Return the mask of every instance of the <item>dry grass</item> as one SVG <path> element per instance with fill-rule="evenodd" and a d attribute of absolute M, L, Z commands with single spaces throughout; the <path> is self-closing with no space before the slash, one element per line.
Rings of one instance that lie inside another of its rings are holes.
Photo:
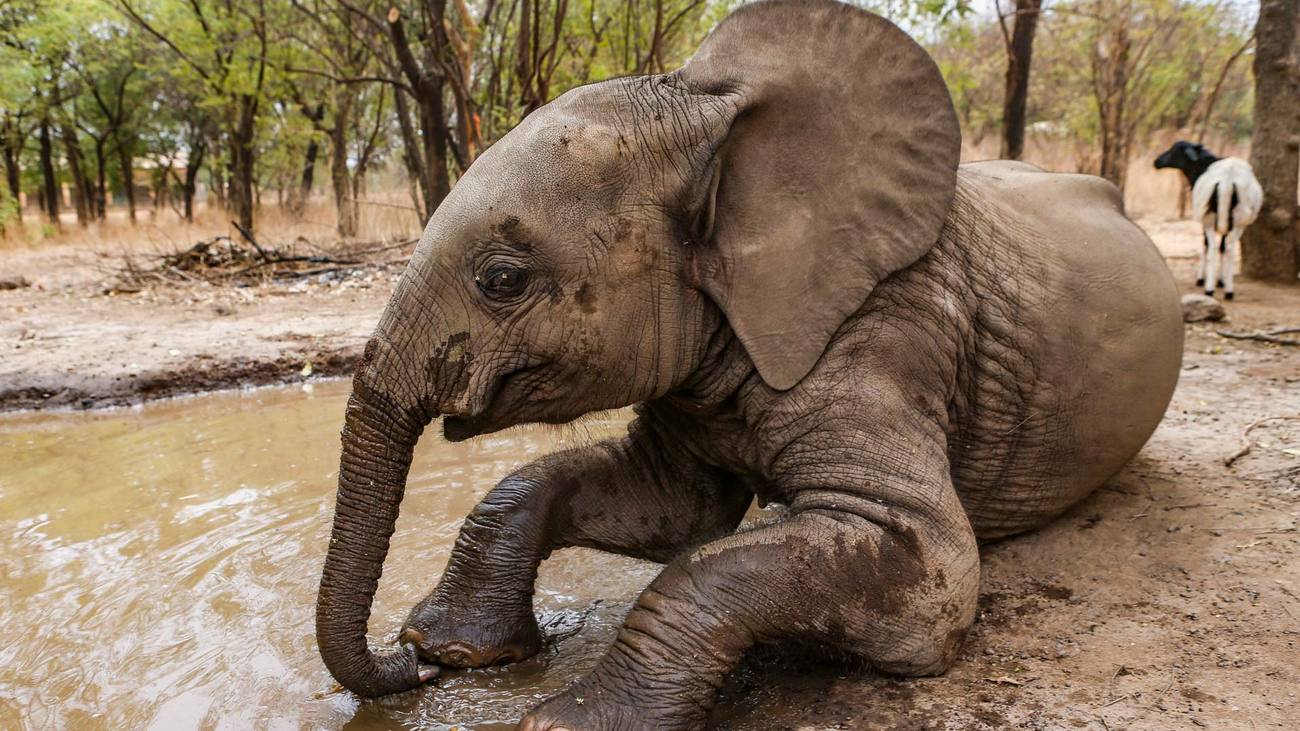
<path fill-rule="evenodd" d="M 1130 157 L 1124 194 L 1127 213 L 1134 218 L 1149 217 L 1168 219 L 1180 219 L 1179 205 L 1180 193 L 1187 189 L 1182 173 L 1172 170 L 1156 170 L 1153 165 L 1154 159 L 1177 139 L 1194 139 L 1194 134 L 1175 131 L 1166 131 L 1153 136 L 1140 150 Z M 1098 163 L 1096 147 L 1054 136 L 1031 134 L 1027 137 L 1025 161 L 1053 171 L 1095 173 Z M 963 160 L 968 161 L 997 158 L 999 139 L 986 138 L 976 143 L 966 142 L 963 147 Z M 1246 145 L 1217 138 L 1212 135 L 1204 142 L 1216 155 L 1248 157 L 1250 149 Z"/>
<path fill-rule="evenodd" d="M 134 226 L 128 222 L 125 209 L 112 209 L 106 222 L 79 227 L 71 211 L 65 211 L 61 228 L 54 230 L 38 212 L 28 211 L 21 229 L 12 227 L 0 240 L 0 252 L 62 246 L 115 255 L 159 255 L 179 251 L 199 241 L 223 235 L 238 237 L 226 211 L 200 204 L 193 223 L 184 222 L 172 209 L 142 209 Z M 1153 137 L 1130 161 L 1125 197 L 1130 216 L 1178 219 L 1180 192 L 1186 187 L 1180 174 L 1171 170 L 1155 171 L 1151 161 L 1175 139 L 1189 136 L 1167 131 Z M 327 193 L 314 196 L 298 216 L 272 202 L 263 204 L 258 215 L 258 239 L 273 243 L 285 243 L 303 239 L 324 248 L 338 243 L 333 199 Z M 361 203 L 358 241 L 383 241 L 417 236 L 423 227 L 405 189 L 397 188 L 367 195 Z M 1026 161 L 1054 171 L 1075 172 L 1094 170 L 1098 161 L 1091 146 L 1049 135 L 1031 134 L 1027 142 Z M 964 145 L 963 160 L 977 160 L 997 157 L 998 139 L 988 138 Z M 1247 155 L 1246 147 L 1212 138 L 1206 142 L 1217 154 Z"/>
<path fill-rule="evenodd" d="M 183 250 L 198 241 L 223 236 L 239 238 L 239 233 L 231 223 L 229 213 L 219 208 L 201 204 L 196 207 L 195 222 L 189 223 L 170 209 L 158 211 L 145 209 L 138 211 L 136 224 L 129 223 L 125 209 L 111 208 L 107 220 L 80 227 L 71 211 L 63 211 L 61 226 L 56 230 L 37 212 L 27 211 L 22 228 L 12 227 L 0 240 L 0 252 L 64 246 L 117 255 L 158 255 Z M 332 198 L 327 195 L 318 195 L 311 198 L 299 216 L 272 202 L 261 207 L 257 216 L 257 237 L 261 242 L 282 243 L 304 239 L 319 246 L 329 247 L 337 243 L 336 214 Z M 418 236 L 423 227 L 404 190 L 370 195 L 361 202 L 357 241 L 382 241 Z"/>

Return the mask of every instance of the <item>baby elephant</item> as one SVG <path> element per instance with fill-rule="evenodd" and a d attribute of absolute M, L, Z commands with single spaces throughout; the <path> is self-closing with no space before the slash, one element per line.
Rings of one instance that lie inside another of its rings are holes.
<path fill-rule="evenodd" d="M 411 690 L 443 667 L 476 667 L 518 660 L 539 651 L 532 599 L 538 563 L 560 547 L 588 547 L 667 564 L 637 600 L 616 640 L 592 672 L 524 717 L 523 729 L 687 729 L 701 727 L 725 674 L 756 644 L 800 643 L 858 657 L 887 672 L 913 676 L 941 673 L 952 664 L 975 615 L 980 572 L 977 542 L 1039 527 L 1097 488 L 1138 451 L 1162 417 L 1179 373 L 1183 335 L 1177 291 L 1159 254 L 1123 211 L 1117 189 L 1095 177 L 1051 174 L 1012 161 L 960 165 L 957 118 L 937 66 L 906 34 L 880 17 L 829 0 L 776 0 L 743 6 L 718 26 L 684 67 L 669 74 L 615 79 L 575 89 L 535 112 L 478 158 L 433 216 L 359 364 L 346 412 L 336 511 L 317 604 L 317 637 L 324 662 L 340 683 L 363 697 Z M 544 457 L 505 478 L 466 519 L 441 581 L 410 613 L 395 648 L 369 648 L 366 628 L 417 437 L 439 415 L 447 440 L 463 440 L 525 422 L 557 423 L 634 403 L 637 416 L 624 437 Z M 735 531 L 752 499 L 789 506 L 776 523 Z"/>
<path fill-rule="evenodd" d="M 1201 144 L 1179 141 L 1155 159 L 1155 168 L 1175 168 L 1181 170 L 1192 188 L 1194 208 L 1200 216 L 1203 228 L 1204 247 L 1201 254 L 1197 286 L 1204 286 L 1206 295 L 1212 297 L 1216 287 L 1224 289 L 1225 300 L 1234 299 L 1234 272 L 1240 239 L 1246 227 L 1253 223 L 1262 208 L 1263 192 L 1248 161 L 1234 157 L 1218 158 Z M 1216 278 L 1216 273 L 1221 266 L 1221 274 Z M 1219 244 L 1215 252 L 1216 237 Z"/>

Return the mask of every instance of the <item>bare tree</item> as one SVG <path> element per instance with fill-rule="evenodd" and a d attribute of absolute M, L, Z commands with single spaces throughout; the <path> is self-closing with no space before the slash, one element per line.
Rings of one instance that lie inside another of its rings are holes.
<path fill-rule="evenodd" d="M 1139 129 L 1154 111 L 1167 107 L 1174 93 L 1173 89 L 1160 89 L 1150 83 L 1151 77 L 1182 20 L 1179 3 L 1151 5 L 1133 0 L 1097 0 L 1078 13 L 1091 19 L 1092 31 L 1090 70 L 1099 126 L 1101 154 L 1098 174 L 1123 189 L 1132 142 Z"/>

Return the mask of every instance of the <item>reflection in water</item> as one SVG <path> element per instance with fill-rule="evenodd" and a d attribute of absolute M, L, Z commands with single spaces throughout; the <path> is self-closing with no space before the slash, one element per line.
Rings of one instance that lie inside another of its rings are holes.
<path fill-rule="evenodd" d="M 364 704 L 335 688 L 316 653 L 313 624 L 315 594 L 332 512 L 345 384 L 333 382 L 307 395 L 293 389 L 207 396 L 100 414 L 21 415 L 0 419 L 0 712 L 2 728 L 394 728 L 505 728 L 529 707 L 589 669 L 612 637 L 632 599 L 658 567 L 580 550 L 563 551 L 543 566 L 536 607 L 554 640 L 540 657 L 518 665 L 445 677 L 438 688 Z M 372 638 L 391 637 L 406 613 L 439 576 L 460 522 L 483 493 L 516 466 L 547 452 L 621 432 L 626 413 L 568 428 L 524 428 L 462 444 L 446 444 L 432 428 L 420 445 L 373 616 Z"/>

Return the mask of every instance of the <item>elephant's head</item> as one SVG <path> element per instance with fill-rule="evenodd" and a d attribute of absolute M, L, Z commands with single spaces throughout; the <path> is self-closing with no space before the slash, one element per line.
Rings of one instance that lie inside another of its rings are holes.
<path fill-rule="evenodd" d="M 372 652 L 365 641 L 369 611 L 396 519 L 414 443 L 429 421 L 443 414 L 446 438 L 460 440 L 523 422 L 564 422 L 594 410 L 620 407 L 667 394 L 693 374 L 717 332 L 735 332 L 768 388 L 788 390 L 810 372 L 834 333 L 883 278 L 920 258 L 936 240 L 953 196 L 960 143 L 958 126 L 944 82 L 928 55 L 899 29 L 879 17 L 827 0 L 778 0 L 743 7 L 721 23 L 684 67 L 670 74 L 617 79 L 574 89 L 532 114 L 477 159 L 433 215 L 359 366 L 347 410 L 335 520 L 318 599 L 316 636 L 329 671 L 350 690 L 370 696 L 405 690 L 420 682 L 414 651 Z"/>

